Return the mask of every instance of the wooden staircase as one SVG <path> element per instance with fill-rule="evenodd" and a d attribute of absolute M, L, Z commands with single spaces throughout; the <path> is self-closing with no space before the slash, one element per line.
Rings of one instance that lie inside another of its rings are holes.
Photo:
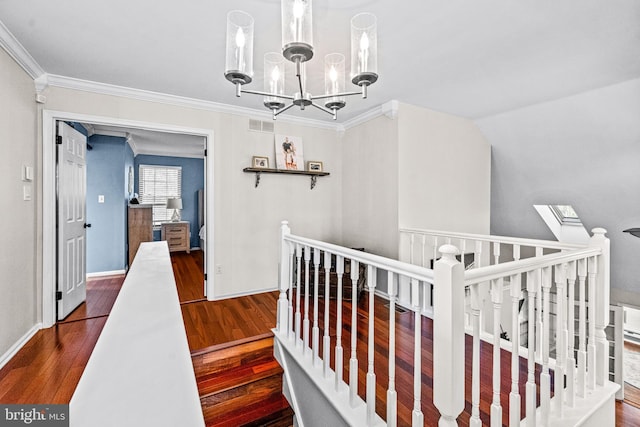
<path fill-rule="evenodd" d="M 288 427 L 293 425 L 293 412 L 282 393 L 282 369 L 273 356 L 273 334 L 267 334 L 192 352 L 192 358 L 206 426 L 257 426 Z"/>

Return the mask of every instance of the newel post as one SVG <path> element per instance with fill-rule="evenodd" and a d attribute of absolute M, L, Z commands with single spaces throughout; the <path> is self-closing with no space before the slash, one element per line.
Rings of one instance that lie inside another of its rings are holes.
<path fill-rule="evenodd" d="M 277 323 L 276 327 L 279 333 L 287 333 L 290 326 L 288 323 L 288 305 L 287 294 L 290 284 L 290 266 L 291 260 L 290 245 L 284 238 L 291 233 L 288 225 L 288 221 L 282 221 L 281 226 L 280 247 L 279 280 L 279 289 L 280 293 L 277 306 Z"/>
<path fill-rule="evenodd" d="M 594 228 L 592 231 L 593 235 L 588 246 L 601 248 L 602 254 L 597 259 L 597 271 L 595 287 L 596 301 L 595 319 L 596 333 L 596 383 L 603 386 L 608 380 L 608 355 L 609 350 L 608 343 L 605 332 L 605 328 L 609 324 L 610 282 L 610 240 L 605 236 L 606 230 L 602 228 Z"/>
<path fill-rule="evenodd" d="M 462 264 L 455 257 L 459 250 L 453 245 L 445 245 L 438 248 L 443 257 L 435 263 L 434 274 L 435 282 L 434 286 L 433 349 L 433 400 L 441 415 L 438 426 L 457 426 L 457 418 L 464 408 L 465 402 L 464 382 L 465 368 L 464 289 L 464 272 Z"/>

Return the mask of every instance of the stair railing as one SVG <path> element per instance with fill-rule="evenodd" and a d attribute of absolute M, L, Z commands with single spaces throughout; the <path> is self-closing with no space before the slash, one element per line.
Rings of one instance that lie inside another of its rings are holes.
<path fill-rule="evenodd" d="M 471 426 L 482 426 L 480 415 L 480 319 L 484 314 L 479 298 L 481 287 L 488 283 L 491 301 L 493 349 L 490 417 L 492 426 L 520 424 L 521 415 L 525 415 L 526 426 L 547 425 L 552 416 L 561 418 L 566 410 L 608 384 L 608 344 L 604 330 L 608 322 L 609 300 L 609 242 L 603 229 L 596 229 L 588 247 L 555 247 L 534 245 L 534 257 L 518 259 L 518 243 L 512 247 L 517 260 L 498 264 L 500 253 L 494 252 L 495 264 L 466 270 L 458 258 L 460 251 L 450 243 L 441 246 L 433 270 L 322 242 L 292 235 L 287 223 L 283 222 L 281 231 L 280 291 L 276 337 L 298 353 L 310 369 L 318 369 L 324 380 L 332 382 L 333 396 L 326 397 L 349 402 L 349 409 L 366 413 L 366 423 L 359 419 L 353 425 L 377 425 L 381 419 L 376 413 L 376 399 L 374 295 L 379 277 L 386 277 L 390 308 L 387 354 L 389 362 L 387 397 L 387 425 L 395 426 L 398 407 L 395 379 L 395 307 L 400 282 L 410 283 L 410 305 L 414 315 L 414 366 L 412 426 L 424 426 L 421 364 L 423 295 L 427 288 L 433 286 L 433 403 L 440 413 L 439 426 L 454 426 L 465 405 L 465 288 L 469 289 L 471 313 L 472 349 Z M 366 265 L 366 285 L 369 292 L 367 339 L 366 392 L 363 400 L 357 393 L 359 358 L 357 350 L 358 286 L 361 274 L 359 264 Z M 511 311 L 512 331 L 511 351 L 511 389 L 503 407 L 500 379 L 509 374 L 501 372 L 501 317 L 504 311 Z M 347 258 L 352 287 L 351 304 L 343 304 L 351 311 L 350 344 L 342 341 L 343 277 Z M 319 351 L 318 291 L 320 286 L 319 270 L 325 268 L 324 281 L 323 352 Z M 529 319 L 525 332 L 526 344 L 520 342 L 520 326 L 518 318 L 522 296 L 526 296 Z M 333 264 L 337 275 L 335 318 L 329 314 L 330 289 L 329 269 Z M 520 348 L 525 348 L 527 382 L 520 384 Z M 343 374 L 343 352 L 349 351 L 347 382 Z M 577 348 L 573 345 L 574 321 L 578 323 Z M 333 344 L 327 330 L 335 324 L 336 338 Z M 551 296 L 556 295 L 556 313 L 552 319 Z M 510 301 L 504 302 L 504 283 L 508 283 Z M 329 359 L 331 344 L 335 356 L 333 371 Z M 536 360 L 541 362 L 541 373 L 536 381 Z M 553 341 L 555 348 L 555 361 L 550 356 L 550 345 Z M 313 308 L 309 306 L 311 284 L 313 284 Z M 554 373 L 553 400 L 551 396 L 551 369 Z M 525 402 L 525 414 L 519 413 L 522 398 Z M 546 249 L 556 250 L 545 254 Z"/>

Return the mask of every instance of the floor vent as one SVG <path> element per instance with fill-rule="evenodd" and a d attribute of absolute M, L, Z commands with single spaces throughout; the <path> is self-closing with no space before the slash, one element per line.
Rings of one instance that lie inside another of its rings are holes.
<path fill-rule="evenodd" d="M 263 121 L 254 119 L 250 119 L 249 122 L 249 130 L 260 132 L 269 133 L 273 133 L 274 131 L 274 123 L 271 121 Z"/>

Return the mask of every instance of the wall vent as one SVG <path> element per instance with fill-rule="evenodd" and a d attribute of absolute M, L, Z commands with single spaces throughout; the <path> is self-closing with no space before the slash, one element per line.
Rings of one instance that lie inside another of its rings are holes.
<path fill-rule="evenodd" d="M 249 130 L 268 133 L 273 133 L 274 131 L 274 123 L 271 121 L 262 121 L 254 119 L 250 119 L 249 122 Z"/>

